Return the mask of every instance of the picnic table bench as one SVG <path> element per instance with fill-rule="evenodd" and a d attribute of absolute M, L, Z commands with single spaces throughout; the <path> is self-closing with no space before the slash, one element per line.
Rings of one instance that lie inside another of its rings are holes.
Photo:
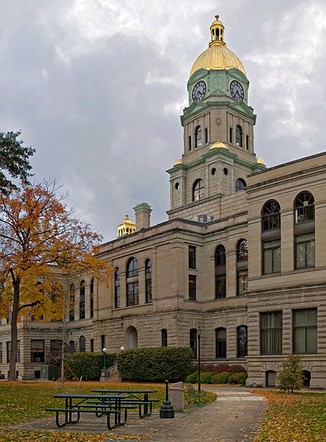
<path fill-rule="evenodd" d="M 138 409 L 140 419 L 152 414 L 152 406 L 154 402 L 158 402 L 158 399 L 150 399 L 149 394 L 157 392 L 157 390 L 103 390 L 95 390 L 90 394 L 60 393 L 53 396 L 55 398 L 60 398 L 65 400 L 65 407 L 51 407 L 46 409 L 46 411 L 51 411 L 56 413 L 56 426 L 62 427 L 68 424 L 74 424 L 79 422 L 81 413 L 93 413 L 98 417 L 105 415 L 107 416 L 107 425 L 110 430 L 117 426 L 124 425 L 127 421 L 128 410 Z M 114 423 L 111 423 L 111 416 L 114 415 Z M 63 420 L 59 418 L 62 413 L 64 415 Z"/>
<path fill-rule="evenodd" d="M 158 391 L 156 390 L 151 390 L 147 389 L 142 390 L 114 389 L 98 389 L 92 391 L 95 393 L 100 393 L 105 395 L 108 394 L 114 394 L 123 395 L 122 404 L 130 405 L 134 405 L 138 406 L 139 412 L 139 417 L 143 418 L 152 414 L 152 408 L 154 403 L 159 401 L 159 399 L 155 399 L 149 398 L 149 395 Z"/>
<path fill-rule="evenodd" d="M 54 407 L 46 408 L 46 411 L 56 412 L 56 423 L 58 427 L 62 427 L 68 424 L 74 424 L 79 422 L 81 413 L 93 413 L 99 418 L 102 414 L 107 415 L 107 425 L 109 429 L 125 424 L 127 420 L 127 411 L 132 408 L 136 408 L 136 405 L 128 404 L 122 402 L 126 395 L 108 394 L 83 394 L 61 393 L 53 396 L 55 398 L 60 398 L 65 399 L 65 407 Z M 60 422 L 60 414 L 64 413 L 64 419 Z M 114 424 L 111 424 L 111 415 L 114 415 Z M 121 414 L 124 410 L 124 420 L 121 419 Z"/>

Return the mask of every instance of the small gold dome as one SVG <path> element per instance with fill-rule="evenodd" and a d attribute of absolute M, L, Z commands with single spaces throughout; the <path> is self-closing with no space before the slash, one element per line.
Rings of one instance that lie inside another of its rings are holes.
<path fill-rule="evenodd" d="M 221 70 L 238 69 L 246 76 L 246 72 L 242 63 L 238 57 L 230 50 L 227 47 L 224 41 L 224 26 L 219 20 L 219 16 L 217 15 L 215 20 L 210 27 L 211 33 L 211 41 L 208 48 L 199 56 L 193 65 L 190 74 L 190 76 L 199 69 L 214 70 Z"/>
<path fill-rule="evenodd" d="M 179 165 L 177 164 L 182 164 L 182 159 L 179 159 L 175 161 L 174 166 Z"/>
<path fill-rule="evenodd" d="M 123 222 L 118 225 L 118 237 L 120 237 L 134 233 L 136 230 L 136 224 L 132 221 L 129 219 L 128 215 L 125 215 L 125 218 Z"/>
<path fill-rule="evenodd" d="M 224 149 L 228 150 L 228 147 L 223 143 L 219 141 L 218 141 L 214 143 L 213 143 L 210 148 L 210 150 L 215 149 Z"/>
<path fill-rule="evenodd" d="M 264 160 L 260 158 L 257 158 L 256 161 L 257 163 L 262 165 L 266 166 L 266 164 Z"/>

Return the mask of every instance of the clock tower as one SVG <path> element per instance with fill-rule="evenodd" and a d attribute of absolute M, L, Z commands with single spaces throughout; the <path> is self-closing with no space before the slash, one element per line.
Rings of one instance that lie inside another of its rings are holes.
<path fill-rule="evenodd" d="M 180 119 L 184 130 L 184 147 L 182 156 L 168 172 L 170 176 L 170 209 L 168 213 L 170 219 L 177 217 L 196 219 L 215 219 L 220 216 L 219 199 L 242 190 L 246 187 L 248 175 L 265 167 L 263 161 L 256 158 L 254 150 L 254 127 L 256 119 L 253 109 L 248 103 L 249 82 L 242 62 L 227 46 L 224 40 L 224 26 L 217 15 L 210 28 L 210 46 L 197 58 L 192 67 L 187 86 L 189 103 Z"/>

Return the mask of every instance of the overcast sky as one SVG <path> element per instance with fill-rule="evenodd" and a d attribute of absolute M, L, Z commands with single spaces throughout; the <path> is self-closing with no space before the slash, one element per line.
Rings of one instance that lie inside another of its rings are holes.
<path fill-rule="evenodd" d="M 32 162 L 36 181 L 57 178 L 69 193 L 68 203 L 80 220 L 88 222 L 108 240 L 116 238 L 117 226 L 127 213 L 134 220 L 133 206 L 146 200 L 152 207 L 152 224 L 166 220 L 169 206 L 169 176 L 165 171 L 182 155 L 183 146 L 180 116 L 187 103 L 187 83 L 193 62 L 207 48 L 210 39 L 209 28 L 217 13 L 225 27 L 225 40 L 229 49 L 236 53 L 244 65 L 250 82 L 249 103 L 257 115 L 255 134 L 255 151 L 270 166 L 326 150 L 325 136 L 326 114 L 326 0 L 320 0 L 99 0 L 0 0 L 0 132 L 21 130 L 25 145 L 32 145 L 37 150 Z"/>

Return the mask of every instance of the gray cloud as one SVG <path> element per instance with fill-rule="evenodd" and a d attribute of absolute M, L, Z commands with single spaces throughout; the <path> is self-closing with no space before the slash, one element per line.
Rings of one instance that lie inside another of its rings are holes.
<path fill-rule="evenodd" d="M 153 207 L 152 222 L 165 221 L 169 202 L 168 175 L 164 172 L 183 154 L 182 130 L 179 117 L 187 99 L 186 85 L 191 67 L 197 56 L 208 47 L 210 24 L 218 12 L 226 28 L 226 42 L 244 63 L 250 82 L 250 102 L 258 116 L 256 128 L 256 152 L 269 166 L 324 150 L 324 132 L 326 83 L 324 79 L 325 55 L 326 6 L 323 0 L 308 2 L 301 0 L 274 0 L 272 5 L 256 0 L 219 1 L 219 11 L 214 0 L 204 0 L 198 4 L 183 0 L 176 2 L 164 0 L 139 0 L 132 2 L 125 0 L 83 0 L 47 2 L 40 0 L 3 0 L 0 21 L 0 96 L 4 105 L 0 108 L 1 131 L 21 129 L 26 144 L 32 144 L 37 150 L 33 163 L 36 180 L 52 177 L 58 178 L 69 193 L 69 203 L 79 217 L 103 233 L 106 240 L 116 237 L 116 227 L 127 212 L 133 218 L 132 207 L 145 200 Z"/>

